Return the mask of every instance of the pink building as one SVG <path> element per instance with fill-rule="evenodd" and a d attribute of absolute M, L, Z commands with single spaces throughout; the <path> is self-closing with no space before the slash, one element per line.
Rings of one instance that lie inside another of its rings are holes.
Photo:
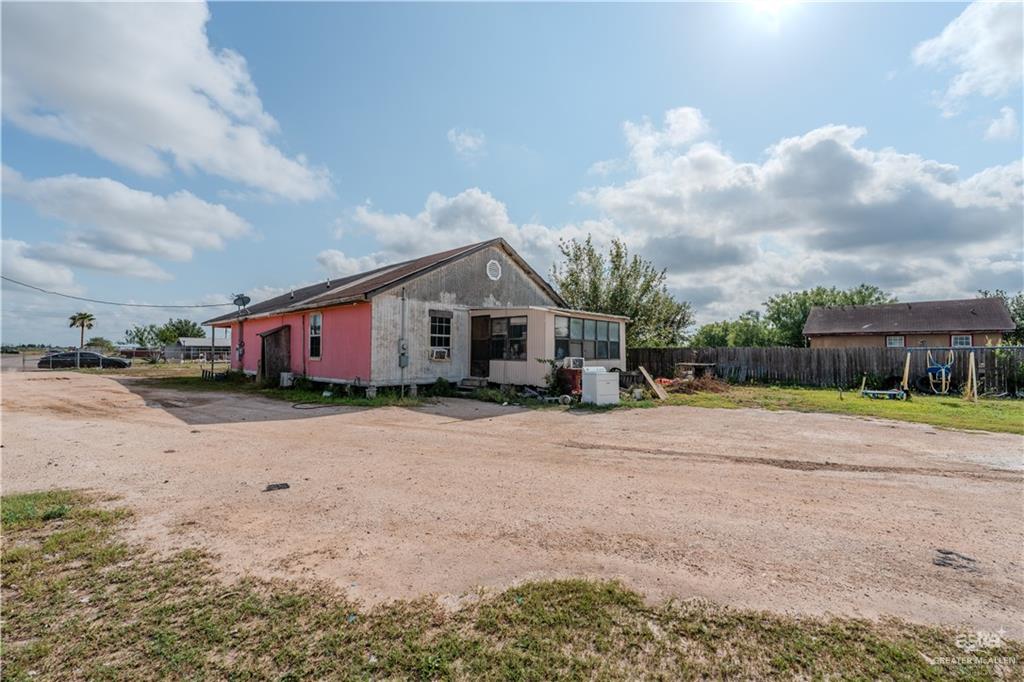
<path fill-rule="evenodd" d="M 610 369 L 625 369 L 625 317 L 569 310 L 557 292 L 507 244 L 500 238 L 305 287 L 203 323 L 231 330 L 233 368 L 274 382 L 282 371 L 304 376 L 316 381 L 372 387 L 432 383 L 440 377 L 456 383 L 471 377 L 483 382 L 542 386 L 548 367 L 536 360 L 578 355 Z"/>

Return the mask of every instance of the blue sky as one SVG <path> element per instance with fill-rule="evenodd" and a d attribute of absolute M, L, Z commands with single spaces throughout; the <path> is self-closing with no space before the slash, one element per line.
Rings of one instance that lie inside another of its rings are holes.
<path fill-rule="evenodd" d="M 501 234 L 545 273 L 555 258 L 558 239 L 592 235 L 600 244 L 617 235 L 668 272 L 672 291 L 693 302 L 701 321 L 735 315 L 782 291 L 821 284 L 878 283 L 906 300 L 968 296 L 978 288 L 1021 288 L 1021 5 L 740 3 L 727 5 L 223 4 L 186 6 L 86 5 L 3 5 L 3 273 L 44 287 L 96 298 L 158 303 L 218 302 L 241 290 L 258 299 L 296 285 Z M 128 324 L 162 320 L 178 312 L 125 310 L 42 297 L 4 283 L 3 341 L 74 342 L 64 319 L 78 309 L 90 309 L 100 319 L 94 332 L 118 340 Z"/>

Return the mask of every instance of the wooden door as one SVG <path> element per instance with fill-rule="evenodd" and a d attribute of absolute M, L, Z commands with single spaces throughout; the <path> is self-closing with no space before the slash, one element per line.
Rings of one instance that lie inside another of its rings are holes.
<path fill-rule="evenodd" d="M 276 385 L 279 381 L 281 372 L 290 371 L 290 326 L 283 326 L 261 335 L 261 378 L 265 384 Z"/>
<path fill-rule="evenodd" d="M 470 375 L 474 377 L 481 377 L 485 378 L 489 376 L 490 342 L 490 336 L 491 320 L 490 316 L 476 316 L 471 318 L 471 344 Z"/>

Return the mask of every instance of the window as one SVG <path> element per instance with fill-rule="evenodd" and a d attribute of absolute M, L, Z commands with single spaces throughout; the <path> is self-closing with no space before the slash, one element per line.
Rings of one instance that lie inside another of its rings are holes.
<path fill-rule="evenodd" d="M 451 324 L 452 320 L 451 313 L 446 311 L 432 311 L 430 313 L 430 347 L 431 351 L 430 358 L 439 360 L 449 359 L 451 354 Z"/>
<path fill-rule="evenodd" d="M 510 318 L 491 318 L 491 347 L 490 358 L 494 360 L 526 360 L 527 354 L 527 317 L 514 317 Z"/>
<path fill-rule="evenodd" d="M 972 335 L 951 335 L 951 347 L 973 347 L 973 340 Z"/>
<path fill-rule="evenodd" d="M 886 347 L 893 348 L 901 348 L 905 346 L 905 337 L 901 335 L 896 335 L 892 336 L 886 336 Z"/>
<path fill-rule="evenodd" d="M 570 321 L 568 317 L 560 316 L 555 316 L 554 321 L 555 351 L 555 360 L 561 360 L 569 355 L 569 345 Z"/>
<path fill-rule="evenodd" d="M 600 320 L 562 317 L 556 316 L 554 325 L 555 347 L 555 359 L 560 360 L 566 357 L 583 357 L 587 359 L 608 359 L 617 360 L 621 359 L 621 348 L 619 323 Z"/>
<path fill-rule="evenodd" d="M 598 321 L 596 333 L 597 333 L 597 359 L 608 359 L 608 321 Z"/>
<path fill-rule="evenodd" d="M 318 313 L 312 313 L 309 319 L 309 355 L 310 359 L 320 359 L 321 355 L 321 342 L 322 320 L 322 314 Z"/>

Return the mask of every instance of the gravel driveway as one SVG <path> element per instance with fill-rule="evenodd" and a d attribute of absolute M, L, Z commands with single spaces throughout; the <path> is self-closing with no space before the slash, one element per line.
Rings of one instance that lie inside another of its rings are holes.
<path fill-rule="evenodd" d="M 138 513 L 133 537 L 161 550 L 201 545 L 215 553 L 226 575 L 303 576 L 332 581 L 367 603 L 432 593 L 453 606 L 479 588 L 499 588 L 527 579 L 580 575 L 620 579 L 654 599 L 704 597 L 728 604 L 794 613 L 896 616 L 920 622 L 1007 630 L 1016 639 L 1024 635 L 1022 557 L 1024 542 L 1024 436 L 945 431 L 927 426 L 829 415 L 672 407 L 591 413 L 523 409 L 455 399 L 417 409 L 294 409 L 289 403 L 225 393 L 149 389 L 136 380 L 67 373 L 3 374 L 3 493 L 59 487 L 89 488 L 117 494 Z M 266 484 L 288 482 L 289 489 L 262 493 Z"/>

